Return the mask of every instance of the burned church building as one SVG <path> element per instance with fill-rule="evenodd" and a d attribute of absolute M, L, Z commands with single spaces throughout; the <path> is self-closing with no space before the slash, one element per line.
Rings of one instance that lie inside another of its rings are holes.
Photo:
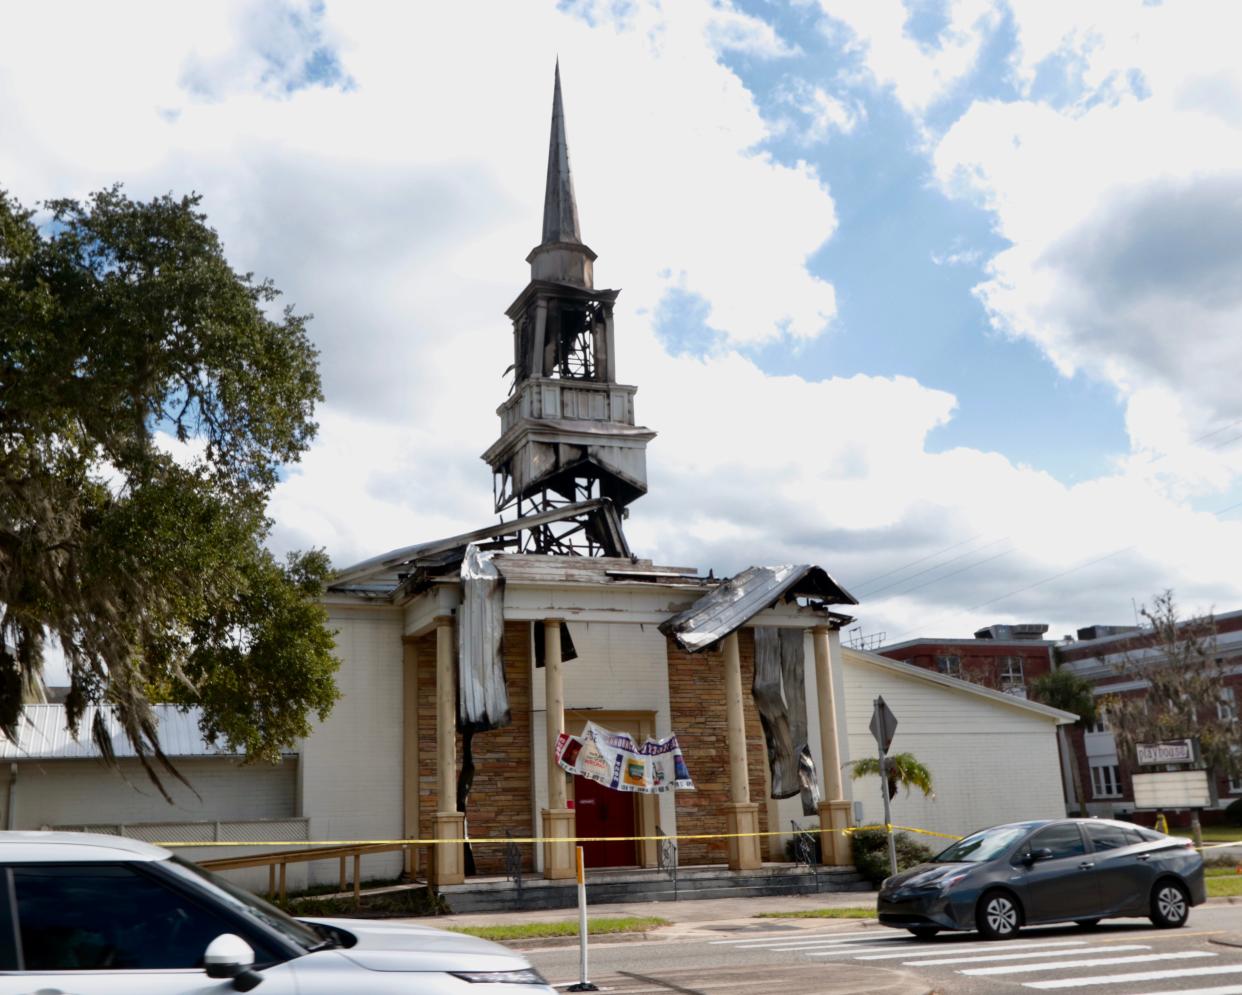
<path fill-rule="evenodd" d="M 847 761 L 872 749 L 867 727 L 873 695 L 883 692 L 904 724 L 905 741 L 938 776 L 953 812 L 910 809 L 904 816 L 968 831 L 975 822 L 1063 814 L 1054 732 L 1062 713 L 842 646 L 839 633 L 856 601 L 824 568 L 810 563 L 767 566 L 763 549 L 746 556 L 757 565 L 724 580 L 698 568 L 656 564 L 628 544 L 623 527 L 628 507 L 647 492 L 646 449 L 656 432 L 637 423 L 635 387 L 617 379 L 625 338 L 613 321 L 618 291 L 595 287 L 595 254 L 583 241 L 572 179 L 558 70 L 555 84 L 541 242 L 527 255 L 531 279 L 506 312 L 512 324 L 513 352 L 496 348 L 498 371 L 511 363 L 512 388 L 499 407 L 499 437 L 482 455 L 493 474 L 496 523 L 459 535 L 399 548 L 339 572 L 324 599 L 337 637 L 343 699 L 303 745 L 300 800 L 315 839 L 404 839 L 457 841 L 413 846 L 404 857 L 406 872 L 450 890 L 475 877 L 503 879 L 520 860 L 524 874 L 554 881 L 573 877 L 573 837 L 591 837 L 585 857 L 590 868 L 657 869 L 663 839 L 677 836 L 680 866 L 724 865 L 741 874 L 786 860 L 793 824 L 818 835 L 823 863 L 840 868 L 851 864 L 847 825 L 878 814 L 879 797 L 853 804 L 864 781 L 850 784 Z M 1000 808 L 950 771 L 965 758 L 996 753 L 1017 746 L 1025 794 Z M 964 727 L 977 738 L 955 747 Z"/>

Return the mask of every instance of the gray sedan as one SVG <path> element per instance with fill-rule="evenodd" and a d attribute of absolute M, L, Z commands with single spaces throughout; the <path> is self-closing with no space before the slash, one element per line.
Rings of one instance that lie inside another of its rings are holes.
<path fill-rule="evenodd" d="M 1190 907 L 1206 901 L 1202 858 L 1189 841 L 1125 823 L 1096 819 L 1019 822 L 982 830 L 954 843 L 931 861 L 884 880 L 877 900 L 880 924 L 908 930 L 919 938 L 931 937 L 941 930 L 976 930 L 987 939 L 1012 939 L 1023 925 L 1070 921 L 1089 929 L 1106 917 L 1147 916 L 1159 927 L 1179 927 L 1186 922 Z"/>

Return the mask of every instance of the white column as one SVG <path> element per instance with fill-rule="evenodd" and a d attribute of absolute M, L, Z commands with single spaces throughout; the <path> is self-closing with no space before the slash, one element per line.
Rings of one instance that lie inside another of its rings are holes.
<path fill-rule="evenodd" d="M 844 831 L 851 823 L 850 805 L 844 798 L 833 671 L 841 664 L 833 656 L 829 625 L 819 625 L 812 630 L 814 651 L 824 797 L 819 806 L 822 863 L 842 867 L 852 863 L 850 840 Z"/>

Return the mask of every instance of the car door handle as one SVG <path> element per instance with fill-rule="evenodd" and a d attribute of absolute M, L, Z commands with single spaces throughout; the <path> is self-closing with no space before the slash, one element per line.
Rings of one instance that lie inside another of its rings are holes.
<path fill-rule="evenodd" d="M 1089 869 L 1095 866 L 1093 862 L 1088 861 L 1084 861 L 1078 865 L 1079 869 Z"/>
<path fill-rule="evenodd" d="M 1146 862 L 1151 859 L 1151 854 L 1147 853 L 1136 855 L 1136 859 L 1140 862 Z"/>

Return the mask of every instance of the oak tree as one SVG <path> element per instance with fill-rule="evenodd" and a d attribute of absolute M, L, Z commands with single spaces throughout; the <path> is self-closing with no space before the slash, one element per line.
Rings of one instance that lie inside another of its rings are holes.
<path fill-rule="evenodd" d="M 75 732 L 88 704 L 109 706 L 158 785 L 158 767 L 176 774 L 159 747 L 153 702 L 201 707 L 203 733 L 252 759 L 273 759 L 308 730 L 311 714 L 326 715 L 336 697 L 331 637 L 316 599 L 330 566 L 320 550 L 276 560 L 264 545 L 270 529 L 264 506 L 283 466 L 297 460 L 314 435 L 313 405 L 322 398 L 315 351 L 306 334 L 307 316 L 276 308 L 277 288 L 231 268 L 194 195 L 135 201 L 115 186 L 85 200 L 50 200 L 37 215 L 0 190 L 0 730 L 12 738 L 20 719 L 23 689 L 38 684 L 46 643 L 59 642 L 68 672 L 67 718 Z M 105 730 L 99 719 L 91 732 L 106 756 L 111 756 Z"/>

